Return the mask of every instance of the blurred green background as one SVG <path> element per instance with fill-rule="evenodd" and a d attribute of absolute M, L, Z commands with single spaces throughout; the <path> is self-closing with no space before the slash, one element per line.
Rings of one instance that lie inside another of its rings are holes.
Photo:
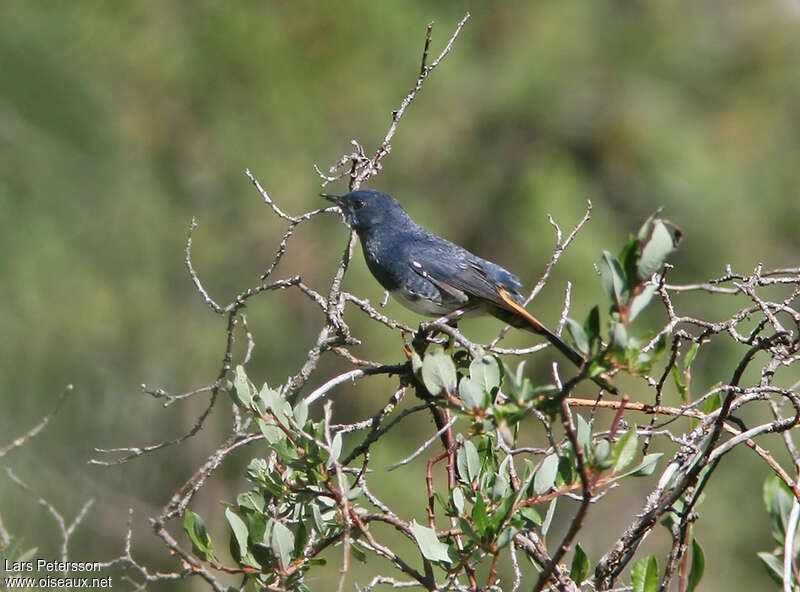
<path fill-rule="evenodd" d="M 190 283 L 182 259 L 189 219 L 198 218 L 193 260 L 206 287 L 220 303 L 254 283 L 273 255 L 283 229 L 242 173 L 248 167 L 285 211 L 296 214 L 321 205 L 314 162 L 327 169 L 357 138 L 372 153 L 384 136 L 391 114 L 416 80 L 426 23 L 436 20 L 432 52 L 438 52 L 467 8 L 473 15 L 450 56 L 430 78 L 399 128 L 381 175 L 368 186 L 396 194 L 419 222 L 516 272 L 529 287 L 538 279 L 554 242 L 548 212 L 567 230 L 582 216 L 588 198 L 594 203 L 593 219 L 565 255 L 533 310 L 551 325 L 557 320 L 566 280 L 574 282 L 573 311 L 579 319 L 602 296 L 591 266 L 603 248 L 615 251 L 659 205 L 686 233 L 670 280 L 691 283 L 722 275 L 726 264 L 745 274 L 761 261 L 770 267 L 797 266 L 800 168 L 800 9 L 797 2 L 449 2 L 162 2 L 4 2 L 0 22 L 0 273 L 0 393 L 0 445 L 34 425 L 69 382 L 77 389 L 44 434 L 3 461 L 70 519 L 90 496 L 97 501 L 72 541 L 71 558 L 100 561 L 120 553 L 129 506 L 134 508 L 134 556 L 157 568 L 175 567 L 146 523 L 225 436 L 230 406 L 223 400 L 202 433 L 181 445 L 112 469 L 87 465 L 95 447 L 143 445 L 182 435 L 205 406 L 205 395 L 167 408 L 138 389 L 140 383 L 178 393 L 213 382 L 224 348 L 224 320 L 210 312 Z M 743 450 L 725 459 L 696 532 L 709 558 L 703 590 L 754 590 L 770 586 L 754 553 L 772 546 L 759 491 L 766 470 Z M 322 321 L 316 308 L 292 291 L 254 298 L 246 310 L 257 345 L 248 373 L 255 380 L 278 384 L 298 368 Z M 316 289 L 325 289 L 348 235 L 335 216 L 321 216 L 299 228 L 277 277 L 299 274 Z M 0 514 L 7 529 L 45 557 L 56 558 L 60 544 L 52 518 L 0 473 Z M 240 466 L 260 450 L 251 449 L 220 470 L 194 503 L 223 541 L 220 502 L 244 489 Z M 641 502 L 611 494 L 584 544 L 595 561 Z M 337 393 L 337 413 L 346 418 L 371 416 L 392 392 L 393 382 L 381 378 Z M 368 345 L 353 352 L 391 363 L 401 359 L 400 339 L 352 314 L 353 329 Z M 382 293 L 357 253 L 345 287 L 377 303 Z M 383 488 L 419 495 L 424 481 L 397 472 L 386 475 Z M 420 425 L 396 432 L 392 463 L 417 447 Z M 479 320 L 461 326 L 475 340 L 492 337 L 499 323 Z M 705 385 L 730 374 L 729 365 L 698 368 L 695 380 Z M 720 303 L 707 298 L 691 308 L 715 317 Z M 340 359 L 330 359 L 315 380 L 348 367 Z M 417 318 L 390 303 L 387 313 L 413 324 Z M 376 566 L 358 567 L 354 579 L 364 585 Z M 205 589 L 197 581 L 160 589 Z M 514 335 L 508 344 L 530 343 L 530 337 Z M 317 579 L 311 589 L 331 589 Z"/>

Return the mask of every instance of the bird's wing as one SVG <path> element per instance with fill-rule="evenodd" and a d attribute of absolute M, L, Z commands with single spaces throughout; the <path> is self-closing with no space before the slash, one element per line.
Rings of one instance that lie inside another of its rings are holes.
<path fill-rule="evenodd" d="M 413 271 L 430 281 L 445 293 L 467 295 L 470 300 L 488 301 L 502 308 L 516 310 L 509 303 L 509 299 L 515 301 L 522 300 L 519 291 L 522 286 L 516 277 L 502 267 L 482 259 L 455 245 L 446 245 L 447 249 L 434 246 L 418 253 L 410 253 L 409 265 Z"/>

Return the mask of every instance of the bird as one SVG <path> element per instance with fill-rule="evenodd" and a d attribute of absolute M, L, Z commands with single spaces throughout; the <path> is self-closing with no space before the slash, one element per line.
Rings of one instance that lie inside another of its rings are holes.
<path fill-rule="evenodd" d="M 431 317 L 446 317 L 453 320 L 466 316 L 489 314 L 514 327 L 528 330 L 543 337 L 580 369 L 586 359 L 525 309 L 521 283 L 518 277 L 500 265 L 482 258 L 462 247 L 425 229 L 414 221 L 402 205 L 389 194 L 373 190 L 356 190 L 343 195 L 319 194 L 339 207 L 347 223 L 358 234 L 367 266 L 374 277 L 398 302 L 418 314 Z M 596 382 L 613 393 L 616 389 L 602 379 Z"/>

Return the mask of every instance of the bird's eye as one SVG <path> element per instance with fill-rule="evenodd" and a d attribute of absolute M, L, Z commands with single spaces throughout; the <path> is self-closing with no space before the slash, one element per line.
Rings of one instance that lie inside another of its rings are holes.
<path fill-rule="evenodd" d="M 355 210 L 359 210 L 363 208 L 366 204 L 364 201 L 360 200 L 354 200 L 353 203 L 353 209 Z"/>

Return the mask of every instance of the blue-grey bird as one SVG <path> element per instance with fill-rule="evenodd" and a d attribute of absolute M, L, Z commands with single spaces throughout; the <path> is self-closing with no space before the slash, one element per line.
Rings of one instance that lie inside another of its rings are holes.
<path fill-rule="evenodd" d="M 399 302 L 419 314 L 436 317 L 450 315 L 455 318 L 463 315 L 490 314 L 515 327 L 529 330 L 544 337 L 579 368 L 585 363 L 584 357 L 524 309 L 520 281 L 516 276 L 501 266 L 486 260 L 416 224 L 398 201 L 388 194 L 371 190 L 358 190 L 341 196 L 321 194 L 325 198 L 340 206 L 347 222 L 358 234 L 368 268 L 381 285 Z M 614 392 L 613 388 L 603 380 L 601 386 Z"/>

